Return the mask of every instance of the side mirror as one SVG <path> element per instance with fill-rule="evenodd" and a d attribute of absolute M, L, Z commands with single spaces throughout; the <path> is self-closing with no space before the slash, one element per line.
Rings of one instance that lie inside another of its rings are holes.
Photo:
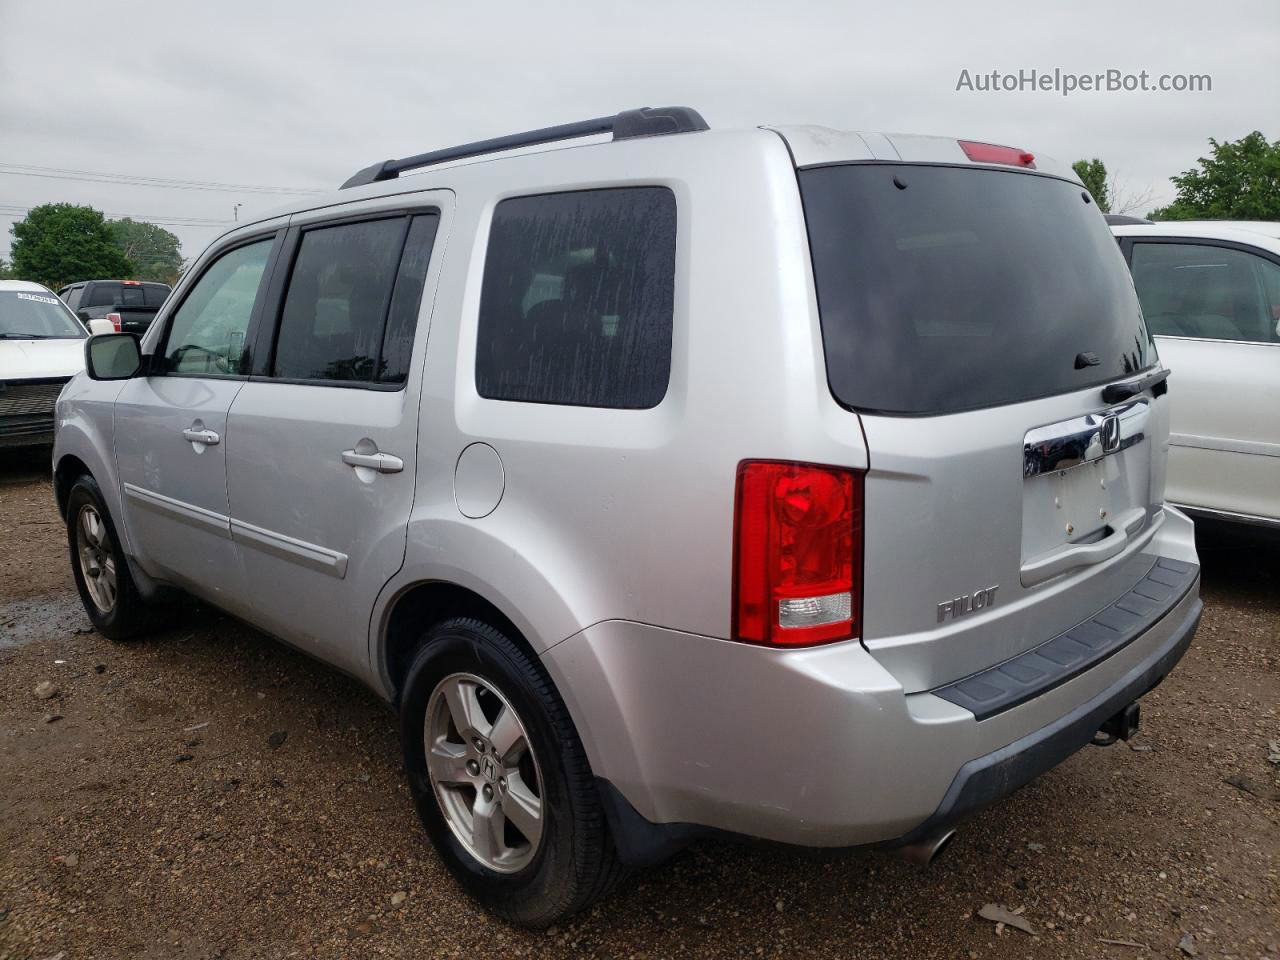
<path fill-rule="evenodd" d="M 112 334 L 116 332 L 113 323 L 105 318 L 92 318 L 87 320 L 87 328 L 91 335 L 99 335 Z"/>
<path fill-rule="evenodd" d="M 130 379 L 141 369 L 142 363 L 139 340 L 131 334 L 111 334 L 91 336 L 85 344 L 86 371 L 91 379 L 105 381 Z"/>

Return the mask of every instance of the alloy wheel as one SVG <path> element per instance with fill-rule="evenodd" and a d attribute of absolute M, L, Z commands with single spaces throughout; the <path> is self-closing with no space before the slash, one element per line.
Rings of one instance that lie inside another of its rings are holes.
<path fill-rule="evenodd" d="M 115 607 L 117 595 L 117 574 L 114 552 L 106 524 L 97 509 L 92 504 L 85 504 L 80 508 L 77 518 L 78 533 L 77 540 L 78 556 L 81 573 L 90 598 L 99 612 L 104 615 L 110 614 Z"/>
<path fill-rule="evenodd" d="M 484 867 L 502 873 L 517 873 L 534 859 L 545 831 L 545 812 L 539 768 L 524 724 L 507 698 L 489 681 L 469 673 L 452 673 L 441 680 L 433 691 L 427 705 L 424 735 L 428 775 L 445 821 L 461 845 Z"/>

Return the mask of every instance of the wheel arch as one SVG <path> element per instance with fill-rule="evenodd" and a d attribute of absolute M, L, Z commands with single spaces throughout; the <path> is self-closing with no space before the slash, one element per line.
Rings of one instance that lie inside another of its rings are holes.
<path fill-rule="evenodd" d="M 446 620 L 462 617 L 471 617 L 485 622 L 501 630 L 528 655 L 532 662 L 541 663 L 536 650 L 514 620 L 497 605 L 474 590 L 454 582 L 443 580 L 424 580 L 407 585 L 389 602 L 378 637 L 375 652 L 375 670 L 382 680 L 393 705 L 398 707 L 405 678 L 422 635 L 429 628 Z"/>
<path fill-rule="evenodd" d="M 96 480 L 90 467 L 78 456 L 74 454 L 65 454 L 59 458 L 55 465 L 54 472 L 54 490 L 57 507 L 60 516 L 66 520 L 66 508 L 71 489 L 77 480 L 82 476 L 88 476 Z"/>

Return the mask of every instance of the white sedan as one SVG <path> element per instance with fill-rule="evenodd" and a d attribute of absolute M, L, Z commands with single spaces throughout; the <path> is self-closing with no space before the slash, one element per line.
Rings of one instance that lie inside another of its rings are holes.
<path fill-rule="evenodd" d="M 1113 217 L 1112 228 L 1128 261 L 1150 333 L 1154 334 L 1160 356 L 1170 371 L 1171 427 L 1167 498 L 1193 515 L 1258 524 L 1280 530 L 1280 223 L 1231 221 L 1135 222 L 1121 224 Z"/>
<path fill-rule="evenodd" d="M 65 383 L 84 368 L 84 346 L 86 331 L 74 314 L 52 291 L 37 283 L 0 280 L 0 449 L 53 443 L 55 402 Z"/>

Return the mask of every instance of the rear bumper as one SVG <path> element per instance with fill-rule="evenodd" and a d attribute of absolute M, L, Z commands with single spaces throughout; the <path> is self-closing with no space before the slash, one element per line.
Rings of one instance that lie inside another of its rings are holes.
<path fill-rule="evenodd" d="M 1183 594 L 1135 636 L 1104 659 L 1035 696 L 979 721 L 971 711 L 930 692 L 906 694 L 897 680 L 857 642 L 793 651 L 771 650 L 624 621 L 602 622 L 548 650 L 542 657 L 570 709 L 597 777 L 604 781 L 615 827 L 633 834 L 619 844 L 643 860 L 645 848 L 703 827 L 799 845 L 828 847 L 910 841 L 943 828 L 1016 789 L 1087 744 L 1102 722 L 1158 683 L 1186 651 L 1200 616 L 1199 575 L 1191 576 Z"/>
<path fill-rule="evenodd" d="M 1105 721 L 1158 685 L 1180 660 L 1189 647 L 1203 613 L 1197 585 L 1166 619 L 1178 620 L 1165 639 L 1107 689 L 1054 722 L 984 756 L 969 761 L 960 768 L 938 808 L 927 820 L 895 842 L 903 844 L 915 842 L 945 830 L 1022 786 L 1061 762 L 1090 742 Z"/>

